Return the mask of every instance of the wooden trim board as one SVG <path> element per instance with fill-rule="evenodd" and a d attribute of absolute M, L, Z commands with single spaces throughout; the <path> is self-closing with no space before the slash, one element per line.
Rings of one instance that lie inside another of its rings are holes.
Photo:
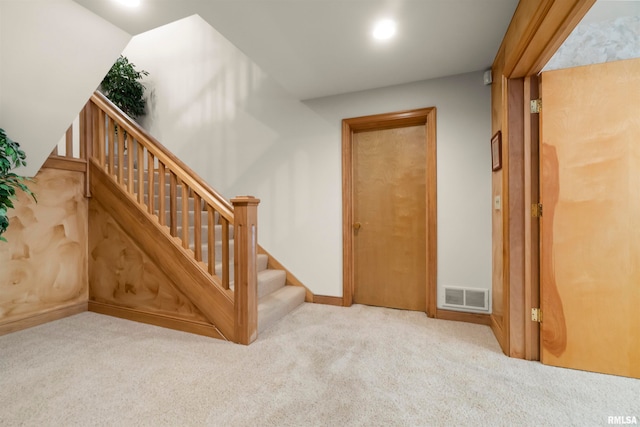
<path fill-rule="evenodd" d="M 491 317 L 489 314 L 464 312 L 442 309 L 437 309 L 435 317 L 438 319 L 444 320 L 459 321 L 469 323 L 479 324 L 489 326 L 491 325 Z"/>
<path fill-rule="evenodd" d="M 509 79 L 507 85 L 508 107 L 508 124 L 507 131 L 509 140 L 507 174 L 511 178 L 504 193 L 509 204 L 505 208 L 506 215 L 505 246 L 506 252 L 504 257 L 505 275 L 509 284 L 509 291 L 504 293 L 507 297 L 504 307 L 505 314 L 508 310 L 510 342 L 509 357 L 524 358 L 524 294 L 524 279 L 525 225 L 524 218 L 525 214 L 530 215 L 530 210 L 524 208 L 524 186 L 524 79 Z"/>
<path fill-rule="evenodd" d="M 342 306 L 344 305 L 344 301 L 342 297 L 325 296 L 319 295 L 314 295 L 313 300 L 312 302 L 318 304 L 330 305 L 337 306 Z"/>
<path fill-rule="evenodd" d="M 530 312 L 532 308 L 540 308 L 540 270 L 539 253 L 540 249 L 539 218 L 524 214 L 524 305 L 525 315 Z M 525 212 L 527 207 L 539 202 L 539 136 L 539 114 L 524 114 L 524 196 Z M 524 358 L 528 360 L 540 360 L 540 323 L 525 320 L 524 329 Z M 524 104 L 525 112 L 531 100 L 539 98 L 539 80 L 537 76 L 532 76 L 524 79 Z"/>
<path fill-rule="evenodd" d="M 501 323 L 497 321 L 494 315 L 490 315 L 490 326 L 502 350 L 506 353 L 504 349 L 507 349 L 509 346 L 509 336 L 505 332 Z"/>
<path fill-rule="evenodd" d="M 84 312 L 88 310 L 88 302 L 83 302 L 81 303 L 56 309 L 43 313 L 41 313 L 17 320 L 8 322 L 4 324 L 0 324 L 0 336 L 29 328 L 60 319 Z"/>
<path fill-rule="evenodd" d="M 107 304 L 93 301 L 89 301 L 88 306 L 89 311 L 101 314 L 152 325 L 205 336 L 225 340 L 226 339 L 215 326 L 206 323 L 182 319 L 141 310 Z"/>
<path fill-rule="evenodd" d="M 82 172 L 86 172 L 87 168 L 87 161 L 83 159 L 68 158 L 55 156 L 50 156 L 45 162 L 41 168 L 48 168 L 64 170 Z"/>
<path fill-rule="evenodd" d="M 509 78 L 518 78 L 538 74 L 596 1 L 597 0 L 520 0 L 498 52 L 504 52 L 504 75 Z"/>
<path fill-rule="evenodd" d="M 352 306 L 355 282 L 353 239 L 353 232 L 352 228 L 353 220 L 353 132 L 389 129 L 410 126 L 427 125 L 427 160 L 426 229 L 427 233 L 426 247 L 426 284 L 427 288 L 426 297 L 426 311 L 428 316 L 432 317 L 436 315 L 437 281 L 437 188 L 436 184 L 437 176 L 436 145 L 436 107 L 374 115 L 348 119 L 344 119 L 342 125 L 342 177 L 343 213 L 343 306 Z"/>

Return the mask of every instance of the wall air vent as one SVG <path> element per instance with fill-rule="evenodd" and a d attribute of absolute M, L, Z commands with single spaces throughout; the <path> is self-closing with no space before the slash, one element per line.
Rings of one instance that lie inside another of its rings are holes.
<path fill-rule="evenodd" d="M 445 287 L 444 304 L 442 304 L 446 307 L 476 311 L 489 311 L 489 291 L 481 289 L 458 288 L 452 287 Z"/>

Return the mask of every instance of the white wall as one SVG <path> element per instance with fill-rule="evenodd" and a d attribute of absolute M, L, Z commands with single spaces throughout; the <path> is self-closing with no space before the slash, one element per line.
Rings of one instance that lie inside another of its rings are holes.
<path fill-rule="evenodd" d="M 123 53 L 137 68 L 149 71 L 147 81 L 151 112 L 140 122 L 160 141 L 227 198 L 239 195 L 253 195 L 261 199 L 259 210 L 259 242 L 316 293 L 323 295 L 341 295 L 341 222 L 340 140 L 332 140 L 334 127 L 290 96 L 250 60 L 200 17 L 195 15 L 134 37 Z"/>
<path fill-rule="evenodd" d="M 147 82 L 152 112 L 142 121 L 149 131 L 226 197 L 249 194 L 259 197 L 259 241 L 317 295 L 342 296 L 341 173 L 341 122 L 343 118 L 415 108 L 435 106 L 438 110 L 438 204 L 439 284 L 491 289 L 490 119 L 490 89 L 482 84 L 482 72 L 447 78 L 302 102 L 294 99 L 249 59 L 197 15 L 133 37 L 124 54 L 139 68 L 150 72 Z"/>
<path fill-rule="evenodd" d="M 9 136 L 20 143 L 27 155 L 27 167 L 16 171 L 20 174 L 31 176 L 35 174 L 100 82 L 130 38 L 128 34 L 70 0 L 0 0 L 0 127 L 6 130 Z"/>
<path fill-rule="evenodd" d="M 491 289 L 491 211 L 490 106 L 490 86 L 483 86 L 483 72 L 462 75 L 312 100 L 304 103 L 334 126 L 331 142 L 340 142 L 340 121 L 345 118 L 433 106 L 437 107 L 437 169 L 438 239 L 438 306 L 442 307 L 445 286 Z"/>

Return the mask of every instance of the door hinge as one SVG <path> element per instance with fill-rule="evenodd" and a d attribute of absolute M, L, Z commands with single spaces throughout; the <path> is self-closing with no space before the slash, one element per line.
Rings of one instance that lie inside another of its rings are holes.
<path fill-rule="evenodd" d="M 530 100 L 530 112 L 533 114 L 542 112 L 541 111 L 542 107 L 542 103 L 541 99 Z"/>
<path fill-rule="evenodd" d="M 531 216 L 537 218 L 539 218 L 543 216 L 543 207 L 542 203 L 536 203 L 531 205 Z"/>
<path fill-rule="evenodd" d="M 531 311 L 531 320 L 534 322 L 542 323 L 542 312 L 540 308 L 532 308 Z"/>

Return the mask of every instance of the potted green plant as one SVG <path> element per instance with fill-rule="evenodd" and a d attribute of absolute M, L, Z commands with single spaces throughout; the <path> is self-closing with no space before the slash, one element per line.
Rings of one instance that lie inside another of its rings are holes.
<path fill-rule="evenodd" d="M 37 202 L 35 195 L 30 190 L 24 182 L 27 178 L 19 176 L 11 171 L 17 167 L 26 165 L 26 154 L 20 148 L 19 143 L 10 139 L 6 134 L 5 130 L 0 127 L 0 241 L 6 242 L 6 239 L 2 236 L 9 225 L 9 220 L 7 215 L 8 209 L 14 207 L 13 202 L 16 198 L 16 190 L 21 190 L 28 194 Z"/>
<path fill-rule="evenodd" d="M 120 55 L 102 81 L 100 87 L 100 91 L 126 114 L 135 119 L 146 114 L 146 101 L 144 97 L 145 86 L 139 81 L 149 73 L 143 70 L 140 71 L 136 70 L 135 65 L 128 60 L 125 56 Z"/>

